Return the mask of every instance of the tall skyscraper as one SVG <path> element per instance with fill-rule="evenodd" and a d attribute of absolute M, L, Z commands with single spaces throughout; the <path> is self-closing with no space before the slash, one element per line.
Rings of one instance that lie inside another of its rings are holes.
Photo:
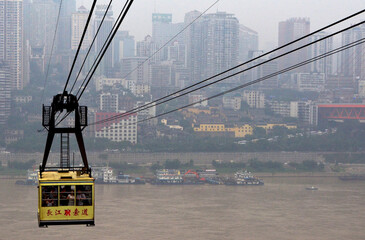
<path fill-rule="evenodd" d="M 258 42 L 259 44 L 258 37 L 258 33 L 255 31 L 241 24 L 240 23 L 239 30 L 239 52 L 238 61 L 240 62 L 244 62 L 252 58 L 254 52 L 258 50 Z"/>
<path fill-rule="evenodd" d="M 95 46 L 96 54 L 98 54 L 101 50 L 112 28 L 114 23 L 113 14 L 112 8 L 110 7 L 102 25 L 96 38 Z M 101 68 L 101 74 L 111 78 L 113 65 L 113 44 L 111 44 L 105 54 L 102 60 L 101 65 L 99 68 Z M 94 28 L 94 32 L 95 34 L 100 25 L 105 12 L 107 8 L 107 5 L 98 5 L 96 6 L 95 15 Z"/>
<path fill-rule="evenodd" d="M 84 30 L 88 16 L 89 16 L 89 12 L 84 6 L 80 6 L 77 13 L 73 13 L 72 15 L 71 26 L 71 49 L 73 50 L 77 50 L 78 46 Z M 88 30 L 84 38 L 83 43 L 81 47 L 82 50 L 88 49 L 91 43 L 93 38 L 91 28 L 88 28 Z"/>
<path fill-rule="evenodd" d="M 310 33 L 310 20 L 307 18 L 292 18 L 285 21 L 279 22 L 279 30 L 278 41 L 279 47 L 284 45 L 289 42 L 293 41 Z M 303 49 L 298 51 L 294 52 L 279 59 L 278 62 L 279 70 L 293 65 L 302 62 L 308 58 L 308 49 Z M 303 40 L 282 49 L 278 53 L 279 55 L 288 51 L 290 51 L 309 42 L 311 40 L 307 38 Z M 304 66 L 293 70 L 290 72 L 308 72 L 310 68 L 308 65 L 304 65 Z"/>
<path fill-rule="evenodd" d="M 26 64 L 30 62 L 37 65 L 40 71 L 44 71 L 46 63 L 49 59 L 53 41 L 57 18 L 59 6 L 54 0 L 23 0 L 23 18 L 24 26 L 23 30 L 24 36 L 24 69 L 26 69 Z"/>
<path fill-rule="evenodd" d="M 363 44 L 361 44 L 341 52 L 341 74 L 347 77 L 353 77 L 354 79 L 365 80 L 365 50 Z M 359 40 L 365 37 L 365 24 L 358 26 L 342 33 L 342 45 L 346 45 Z"/>
<path fill-rule="evenodd" d="M 196 23 L 196 24 L 189 25 L 191 26 L 185 31 L 185 40 L 187 48 L 187 67 L 190 71 L 190 75 L 189 77 L 191 81 L 198 80 L 201 74 L 199 64 L 198 64 L 202 41 L 201 39 L 195 39 L 201 37 L 198 33 L 201 28 L 200 24 Z M 186 13 L 185 16 L 184 21 L 184 25 L 187 26 L 190 24 L 201 15 L 201 12 L 200 12 L 196 10 Z"/>
<path fill-rule="evenodd" d="M 313 62 L 309 65 L 311 74 L 312 73 L 324 73 L 325 77 L 332 74 L 333 71 L 332 66 L 333 60 L 333 56 L 328 56 L 330 57 L 323 58 Z M 308 48 L 309 50 L 309 57 L 312 58 L 328 52 L 332 50 L 333 48 L 333 38 L 328 38 L 328 39 L 320 41 L 319 42 L 312 45 Z M 316 34 L 311 36 L 310 41 L 313 42 L 323 38 L 329 35 L 325 32 L 320 32 Z"/>
<path fill-rule="evenodd" d="M 64 53 L 69 51 L 71 48 L 71 20 L 72 12 L 73 14 L 76 10 L 76 0 L 66 0 L 68 1 L 63 1 L 62 4 L 59 21 L 58 31 L 57 36 L 57 48 L 58 52 Z M 60 0 L 55 0 L 58 6 L 60 4 Z"/>
<path fill-rule="evenodd" d="M 135 43 L 134 36 L 129 35 L 129 31 L 118 31 L 115 36 L 113 40 L 114 54 L 114 64 L 120 63 L 121 59 L 123 58 L 130 57 L 134 57 L 135 55 Z"/>
<path fill-rule="evenodd" d="M 0 60 L 4 62 L 9 68 L 9 75 L 11 82 L 12 89 L 16 89 L 20 90 L 24 88 L 23 65 L 23 4 L 23 0 L 0 0 Z"/>
<path fill-rule="evenodd" d="M 9 68 L 2 62 L 0 62 L 0 126 L 6 125 L 6 121 L 10 114 L 11 106 L 11 82 L 9 76 Z"/>
<path fill-rule="evenodd" d="M 184 39 L 184 35 L 180 34 L 176 36 L 183 28 L 184 27 L 184 23 L 172 23 L 172 14 L 153 13 L 152 16 L 152 41 L 156 43 L 159 49 L 163 46 L 175 36 L 177 37 L 165 47 L 160 52 L 161 61 L 163 61 L 167 59 L 168 52 L 167 47 L 172 44 L 172 42 L 177 41 L 181 43 L 183 43 Z"/>
<path fill-rule="evenodd" d="M 217 12 L 217 13 L 205 15 L 194 24 L 190 31 L 188 42 L 190 47 L 188 56 L 190 56 L 191 65 L 192 81 L 198 81 L 204 78 L 210 77 L 217 73 L 228 69 L 237 64 L 239 44 L 238 40 L 239 28 L 239 23 L 237 19 L 234 15 L 223 12 Z"/>

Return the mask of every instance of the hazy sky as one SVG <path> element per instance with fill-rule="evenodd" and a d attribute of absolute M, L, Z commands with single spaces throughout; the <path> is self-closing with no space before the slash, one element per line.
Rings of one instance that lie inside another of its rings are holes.
<path fill-rule="evenodd" d="M 310 18 L 311 26 L 311 31 L 313 31 L 351 14 L 359 11 L 365 8 L 365 0 L 221 0 L 207 13 L 212 13 L 218 11 L 223 11 L 235 14 L 240 23 L 258 32 L 259 38 L 260 48 L 267 50 L 277 45 L 278 22 L 294 17 L 305 17 Z M 184 18 L 185 13 L 193 10 L 204 11 L 217 0 L 135 0 L 124 22 L 121 26 L 121 29 L 130 31 L 131 35 L 135 36 L 137 41 L 142 40 L 147 34 L 151 34 L 152 29 L 151 16 L 153 12 L 166 13 L 172 13 L 173 17 L 173 22 L 182 22 Z M 115 17 L 122 7 L 123 0 L 114 0 L 113 7 Z M 355 23 L 362 19 L 365 19 L 365 13 L 361 16 L 345 23 L 342 27 Z M 90 6 L 90 0 L 78 0 L 78 5 Z M 99 0 L 100 3 L 108 3 L 108 0 Z M 329 30 L 333 32 L 335 29 Z"/>

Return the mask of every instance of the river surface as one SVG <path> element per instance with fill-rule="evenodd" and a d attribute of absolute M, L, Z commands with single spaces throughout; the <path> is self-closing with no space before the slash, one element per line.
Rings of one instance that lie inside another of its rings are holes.
<path fill-rule="evenodd" d="M 36 187 L 15 185 L 15 180 L 0 179 L 0 239 L 56 239 L 103 239 L 158 240 L 171 239 L 198 240 L 245 239 L 266 240 L 270 239 L 281 240 L 285 239 L 308 240 L 316 239 L 325 240 L 340 240 L 365 239 L 365 182 L 343 182 L 335 178 L 264 178 L 265 186 L 225 186 L 203 185 L 170 186 L 138 185 L 96 185 L 96 227 L 74 226 L 51 226 L 47 228 L 38 228 L 36 216 L 37 208 Z M 319 187 L 319 191 L 310 191 L 304 189 L 312 185 Z"/>

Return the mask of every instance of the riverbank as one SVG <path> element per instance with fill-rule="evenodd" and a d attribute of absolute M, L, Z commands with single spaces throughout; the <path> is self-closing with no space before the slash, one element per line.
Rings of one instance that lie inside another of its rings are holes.
<path fill-rule="evenodd" d="M 347 175 L 349 175 L 345 173 L 325 172 L 310 172 L 290 173 L 274 173 L 262 172 L 258 172 L 253 174 L 259 178 L 265 178 L 286 177 L 338 177 Z M 26 175 L 17 175 L 9 174 L 7 175 L 6 173 L 2 172 L 0 176 L 0 179 L 15 179 L 24 180 L 26 179 Z M 152 178 L 153 174 L 145 174 L 147 175 L 143 176 L 138 175 L 138 177 L 146 178 L 151 176 Z M 228 174 L 221 174 L 221 176 L 225 176 Z"/>

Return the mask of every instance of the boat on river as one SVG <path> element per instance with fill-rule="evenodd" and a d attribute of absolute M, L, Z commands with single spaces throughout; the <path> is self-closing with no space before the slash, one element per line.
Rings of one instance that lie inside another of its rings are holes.
<path fill-rule="evenodd" d="M 313 186 L 309 187 L 306 187 L 306 190 L 318 190 L 318 188 Z"/>
<path fill-rule="evenodd" d="M 253 175 L 251 172 L 245 171 L 238 171 L 237 173 L 236 171 L 234 178 L 233 178 L 226 180 L 224 184 L 227 185 L 264 185 L 264 181 L 254 176 Z"/>

